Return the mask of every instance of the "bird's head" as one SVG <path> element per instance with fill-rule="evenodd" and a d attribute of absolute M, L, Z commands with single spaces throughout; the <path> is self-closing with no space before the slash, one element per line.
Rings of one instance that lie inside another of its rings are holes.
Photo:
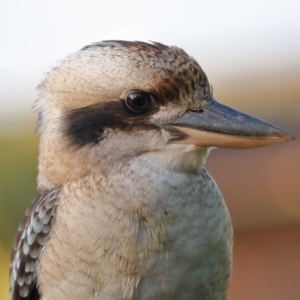
<path fill-rule="evenodd" d="M 279 142 L 291 138 L 286 132 L 272 125 L 218 103 L 212 97 L 212 90 L 205 74 L 197 62 L 181 49 L 156 43 L 117 41 L 104 41 L 86 47 L 71 55 L 57 67 L 53 69 L 39 86 L 40 94 L 35 106 L 39 113 L 38 129 L 41 136 L 39 164 L 39 185 L 42 189 L 63 184 L 70 179 L 81 178 L 93 171 L 113 167 L 115 162 L 126 161 L 140 157 L 158 167 L 166 168 L 182 172 L 196 172 L 203 164 L 207 156 L 209 147 L 244 148 L 259 147 Z"/>

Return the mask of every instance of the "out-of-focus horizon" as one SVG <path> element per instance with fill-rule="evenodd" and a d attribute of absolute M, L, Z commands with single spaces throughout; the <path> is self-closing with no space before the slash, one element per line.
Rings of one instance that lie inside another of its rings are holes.
<path fill-rule="evenodd" d="M 274 147 L 242 151 L 217 149 L 211 153 L 206 166 L 221 188 L 230 211 L 236 233 L 234 255 L 234 270 L 229 300 L 266 300 L 295 299 L 300 293 L 298 282 L 300 275 L 300 161 L 299 157 L 300 141 L 300 2 L 295 0 L 259 1 L 194 1 L 188 0 L 104 1 L 88 0 L 83 2 L 78 0 L 23 1 L 11 0 L 0 4 L 0 165 L 0 265 L 0 299 L 6 299 L 8 286 L 8 258 L 16 228 L 26 208 L 37 194 L 36 188 L 38 137 L 34 134 L 36 115 L 32 113 L 32 105 L 38 94 L 36 88 L 49 70 L 54 67 L 69 54 L 93 42 L 110 39 L 156 41 L 169 45 L 175 45 L 182 48 L 196 59 L 204 70 L 214 88 L 214 96 L 218 101 L 274 123 L 295 135 L 297 139 Z"/>

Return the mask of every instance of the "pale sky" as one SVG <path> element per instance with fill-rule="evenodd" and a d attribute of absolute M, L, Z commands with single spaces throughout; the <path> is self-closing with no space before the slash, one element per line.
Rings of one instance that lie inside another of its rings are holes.
<path fill-rule="evenodd" d="M 35 88 L 46 72 L 69 53 L 77 50 L 90 43 L 106 39 L 151 40 L 181 47 L 196 58 L 211 79 L 220 80 L 225 77 L 238 75 L 244 72 L 279 72 L 281 68 L 300 68 L 300 0 L 278 0 L 273 1 L 259 0 L 246 1 L 236 0 L 226 1 L 161 0 L 144 1 L 130 0 L 126 1 L 112 0 L 105 1 L 95 0 L 0 0 L 0 118 L 7 118 L 21 113 L 30 114 L 30 107 L 37 95 Z"/>

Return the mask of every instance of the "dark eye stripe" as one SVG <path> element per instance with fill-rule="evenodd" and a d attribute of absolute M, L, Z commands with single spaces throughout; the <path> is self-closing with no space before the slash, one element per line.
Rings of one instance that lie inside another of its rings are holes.
<path fill-rule="evenodd" d="M 71 145 L 77 147 L 81 147 L 88 144 L 95 145 L 102 141 L 105 137 L 104 133 L 105 129 L 115 129 L 126 132 L 137 130 L 146 130 L 159 129 L 155 124 L 149 122 L 149 117 L 158 110 L 158 106 L 152 108 L 150 113 L 142 114 L 137 114 L 133 112 L 130 113 L 129 109 L 126 105 L 124 100 L 117 101 L 112 101 L 72 110 L 67 113 L 63 120 L 63 125 L 65 134 L 69 140 Z"/>

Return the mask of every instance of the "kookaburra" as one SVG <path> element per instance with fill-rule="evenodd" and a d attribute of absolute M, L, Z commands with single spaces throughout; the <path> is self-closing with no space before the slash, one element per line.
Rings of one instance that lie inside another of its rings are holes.
<path fill-rule="evenodd" d="M 231 274 L 232 252 L 232 228 L 229 214 L 220 191 L 214 181 L 203 167 L 211 147 L 238 148 L 249 148 L 270 145 L 292 138 L 289 134 L 277 127 L 221 104 L 213 99 L 212 89 L 205 74 L 197 62 L 180 48 L 154 43 L 119 41 L 103 41 L 86 47 L 68 57 L 57 67 L 53 69 L 39 87 L 40 94 L 34 108 L 39 112 L 38 129 L 40 140 L 38 187 L 41 193 L 28 209 L 19 227 L 14 246 L 11 264 L 10 299 L 81 300 L 222 300 L 226 299 Z"/>

